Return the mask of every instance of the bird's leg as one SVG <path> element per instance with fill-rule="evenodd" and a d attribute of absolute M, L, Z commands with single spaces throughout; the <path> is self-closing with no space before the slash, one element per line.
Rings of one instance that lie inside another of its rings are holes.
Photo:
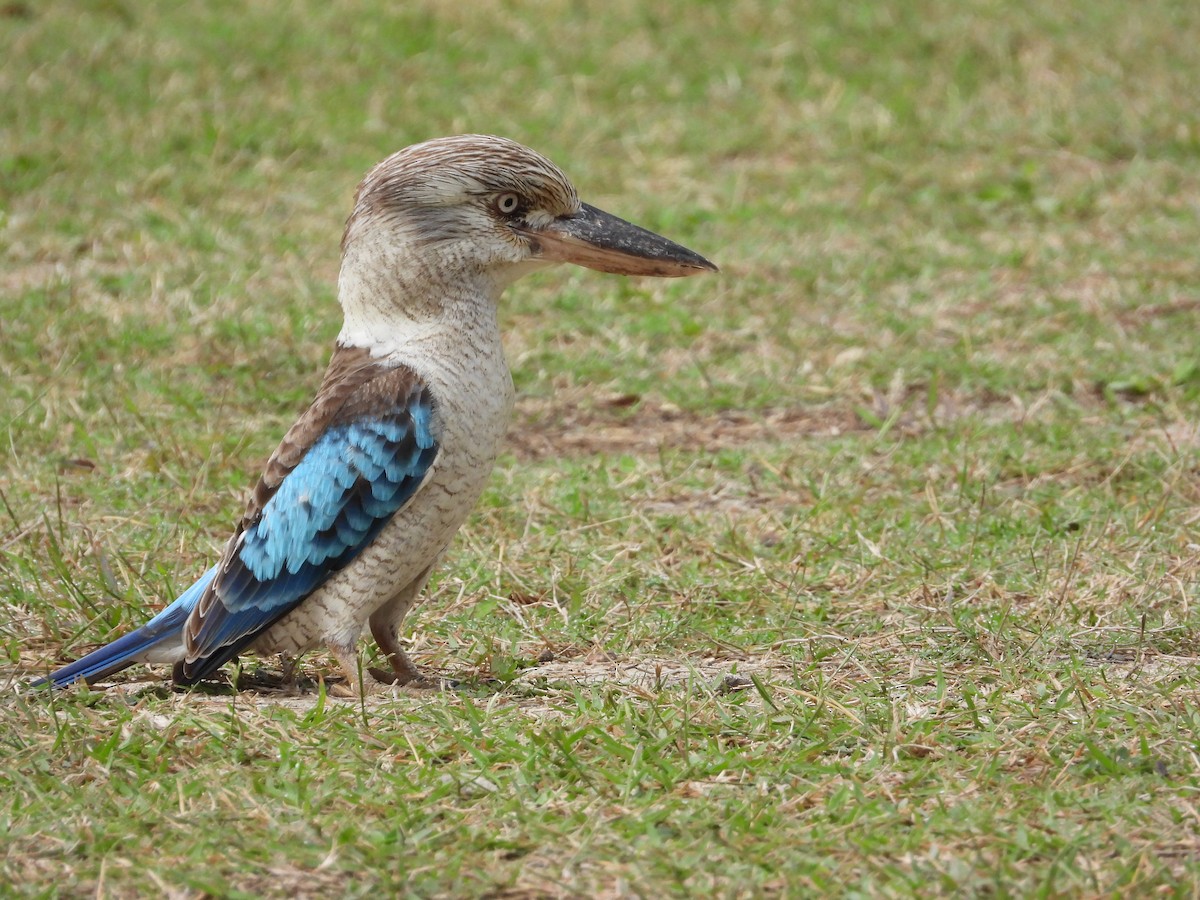
<path fill-rule="evenodd" d="M 386 604 L 375 611 L 369 619 L 370 630 L 377 644 L 387 659 L 394 673 L 393 682 L 400 685 L 425 686 L 428 682 L 402 648 L 398 636 L 401 623 L 432 570 L 430 566 Z M 388 680 L 383 672 L 373 671 L 374 675 L 382 681 Z"/>
<path fill-rule="evenodd" d="M 391 666 L 393 672 L 390 676 L 380 670 L 372 670 L 371 674 L 381 681 L 390 680 L 397 684 L 422 683 L 426 680 L 418 668 L 409 658 L 399 643 L 398 634 L 398 623 L 388 624 L 379 624 L 373 616 L 370 622 L 372 635 Z"/>
<path fill-rule="evenodd" d="M 294 693 L 298 692 L 298 667 L 299 657 L 283 653 L 279 653 L 279 657 L 282 671 L 281 676 L 282 689 L 290 693 Z"/>
<path fill-rule="evenodd" d="M 371 674 L 379 680 L 402 685 L 409 684 L 421 687 L 425 682 L 425 678 L 400 645 L 399 636 L 399 627 L 411 603 L 411 594 L 403 603 L 391 602 L 371 616 L 369 622 L 372 635 L 392 668 L 392 673 L 387 673 L 380 670 L 372 670 Z"/>

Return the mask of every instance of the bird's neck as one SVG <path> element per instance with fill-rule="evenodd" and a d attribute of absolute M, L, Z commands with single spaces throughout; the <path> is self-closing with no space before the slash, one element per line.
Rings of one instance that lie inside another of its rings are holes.
<path fill-rule="evenodd" d="M 490 471 L 507 429 L 514 398 L 513 385 L 503 351 L 497 319 L 497 303 L 504 284 L 464 265 L 455 266 L 424 253 L 417 264 L 387 252 L 370 254 L 344 253 L 338 291 L 345 318 L 335 357 L 346 353 L 357 358 L 365 351 L 369 359 L 384 367 L 403 365 L 416 373 L 433 392 L 439 414 L 441 445 L 460 448 L 456 457 L 466 494 L 476 495 L 483 482 L 470 481 Z"/>
<path fill-rule="evenodd" d="M 465 339 L 472 343 L 493 341 L 499 350 L 497 305 L 503 285 L 479 271 L 451 259 L 384 252 L 377 248 L 347 248 L 338 281 L 339 300 L 343 308 L 344 324 L 338 339 L 339 346 L 366 348 L 375 359 L 402 356 L 406 350 L 430 342 Z"/>

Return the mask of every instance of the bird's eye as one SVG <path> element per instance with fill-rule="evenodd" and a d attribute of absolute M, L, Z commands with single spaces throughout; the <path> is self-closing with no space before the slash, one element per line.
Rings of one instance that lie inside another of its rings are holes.
<path fill-rule="evenodd" d="M 522 204 L 519 195 L 512 193 L 504 193 L 497 196 L 493 201 L 493 205 L 497 212 L 506 216 L 512 216 L 518 214 L 522 208 Z"/>

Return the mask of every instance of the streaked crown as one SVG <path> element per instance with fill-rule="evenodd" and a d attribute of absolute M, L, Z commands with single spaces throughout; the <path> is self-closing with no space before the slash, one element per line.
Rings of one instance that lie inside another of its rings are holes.
<path fill-rule="evenodd" d="M 356 225 L 394 215 L 457 206 L 494 195 L 510 193 L 518 195 L 533 209 L 552 217 L 577 213 L 581 205 L 577 192 L 565 174 L 546 157 L 514 141 L 497 136 L 468 134 L 430 140 L 401 149 L 371 169 L 359 185 L 343 242 L 344 247 Z M 429 226 L 454 220 L 434 215 L 427 217 Z M 413 236 L 435 239 L 438 233 Z"/>

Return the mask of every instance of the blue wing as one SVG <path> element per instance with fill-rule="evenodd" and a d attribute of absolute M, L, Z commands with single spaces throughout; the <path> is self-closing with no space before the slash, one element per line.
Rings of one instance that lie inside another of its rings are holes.
<path fill-rule="evenodd" d="M 237 654 L 361 552 L 422 485 L 439 450 L 432 424 L 432 401 L 426 389 L 409 393 L 407 404 L 384 415 L 368 415 L 328 427 L 281 482 L 261 510 L 234 539 L 212 587 L 188 620 L 187 659 L 176 667 L 176 680 L 187 684 L 203 678 Z"/>

